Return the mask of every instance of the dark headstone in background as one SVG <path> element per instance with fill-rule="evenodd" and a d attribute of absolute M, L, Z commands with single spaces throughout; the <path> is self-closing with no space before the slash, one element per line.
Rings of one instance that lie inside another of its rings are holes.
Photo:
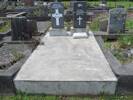
<path fill-rule="evenodd" d="M 55 2 L 51 4 L 51 18 L 52 24 L 52 28 L 64 28 L 64 5 L 63 4 L 58 2 Z"/>
<path fill-rule="evenodd" d="M 15 12 L 21 13 L 20 12 L 32 13 L 35 9 L 35 7 L 17 7 L 15 8 Z"/>
<path fill-rule="evenodd" d="M 34 6 L 34 0 L 22 0 L 23 3 L 27 6 Z"/>
<path fill-rule="evenodd" d="M 32 38 L 32 34 L 30 33 L 28 33 L 27 29 L 28 31 L 27 26 L 27 21 L 26 17 L 19 17 L 17 18 L 13 18 L 11 21 L 12 37 L 13 42 L 14 41 L 21 40 L 30 40 Z"/>
<path fill-rule="evenodd" d="M 104 19 L 100 20 L 99 26 L 100 30 L 100 31 L 107 32 L 108 20 L 107 19 Z"/>
<path fill-rule="evenodd" d="M 111 9 L 109 12 L 109 16 L 108 29 L 108 33 L 111 34 L 125 33 L 125 25 L 127 12 L 126 11 L 124 8 L 113 8 L 115 9 Z"/>
<path fill-rule="evenodd" d="M 37 35 L 38 31 L 37 26 L 37 22 L 34 20 L 27 20 L 27 33 L 34 35 L 34 36 Z"/>
<path fill-rule="evenodd" d="M 73 8 L 74 12 L 74 28 L 86 28 L 86 2 L 84 1 L 77 1 L 75 2 L 74 3 L 74 10 Z"/>
<path fill-rule="evenodd" d="M 102 5 L 103 4 L 107 4 L 107 0 L 101 0 Z"/>
<path fill-rule="evenodd" d="M 42 16 L 46 17 L 47 18 L 48 18 L 49 10 L 47 5 L 43 5 L 42 7 L 43 11 Z"/>
<path fill-rule="evenodd" d="M 74 2 L 77 2 L 77 0 L 70 0 L 70 8 L 73 9 L 74 7 Z"/>
<path fill-rule="evenodd" d="M 122 5 L 117 5 L 117 8 L 124 8 L 124 6 Z"/>

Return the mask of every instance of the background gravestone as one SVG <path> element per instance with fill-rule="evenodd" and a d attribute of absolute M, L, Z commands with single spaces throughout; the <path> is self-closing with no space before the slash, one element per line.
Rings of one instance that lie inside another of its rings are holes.
<path fill-rule="evenodd" d="M 25 5 L 28 6 L 33 6 L 34 4 L 34 0 L 22 0 L 22 3 L 23 1 Z"/>
<path fill-rule="evenodd" d="M 55 2 L 51 4 L 51 15 L 52 27 L 55 28 L 64 28 L 64 8 L 63 4 L 58 2 Z"/>
<path fill-rule="evenodd" d="M 86 28 L 86 2 L 84 1 L 78 1 L 74 2 L 74 28 Z"/>
<path fill-rule="evenodd" d="M 26 17 L 20 17 L 16 18 L 13 18 L 11 21 L 12 37 L 13 42 L 14 41 L 21 40 L 29 40 L 33 37 L 32 36 L 31 34 L 33 33 L 28 33 L 27 30 L 27 21 Z"/>
<path fill-rule="evenodd" d="M 70 7 L 72 10 L 74 6 L 74 2 L 77 2 L 77 0 L 70 0 Z"/>
<path fill-rule="evenodd" d="M 125 27 L 126 15 L 127 13 L 125 9 L 123 8 L 115 8 L 109 11 L 109 18 L 108 27 L 108 31 L 109 35 L 111 33 L 124 33 L 125 31 Z"/>
<path fill-rule="evenodd" d="M 107 32 L 108 20 L 109 19 L 101 19 L 99 23 L 99 25 L 100 31 Z"/>
<path fill-rule="evenodd" d="M 107 4 L 107 0 L 101 0 L 102 5 L 103 4 Z"/>
<path fill-rule="evenodd" d="M 42 10 L 43 8 L 43 14 L 42 12 L 43 17 L 48 18 L 49 10 L 47 5 L 43 5 Z"/>
<path fill-rule="evenodd" d="M 27 34 L 28 32 L 31 36 L 31 33 L 33 37 L 34 36 L 39 35 L 37 27 L 37 22 L 34 20 L 27 20 Z"/>

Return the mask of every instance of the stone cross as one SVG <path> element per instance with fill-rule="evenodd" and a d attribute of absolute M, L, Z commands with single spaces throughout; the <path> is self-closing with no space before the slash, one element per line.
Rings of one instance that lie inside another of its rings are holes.
<path fill-rule="evenodd" d="M 79 21 L 79 25 L 81 25 L 82 18 L 80 16 L 76 19 Z"/>
<path fill-rule="evenodd" d="M 53 15 L 52 13 L 52 18 L 53 16 L 56 20 L 56 25 L 59 26 L 60 25 L 59 21 L 62 16 L 63 18 L 63 16 L 61 13 L 60 14 L 58 9 L 55 9 L 55 13 Z"/>

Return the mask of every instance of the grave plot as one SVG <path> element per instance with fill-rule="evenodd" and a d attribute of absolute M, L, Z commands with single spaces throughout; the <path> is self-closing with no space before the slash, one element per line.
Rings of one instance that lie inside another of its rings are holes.
<path fill-rule="evenodd" d="M 0 48 L 0 94 L 11 94 L 15 93 L 15 89 L 14 85 L 13 80 L 14 77 L 21 67 L 26 60 L 30 55 L 32 52 L 33 48 L 35 48 L 35 45 L 31 44 L 8 44 L 4 43 Z"/>
<path fill-rule="evenodd" d="M 28 33 L 27 32 L 30 32 L 31 35 L 33 31 L 31 30 L 29 30 L 27 31 L 25 26 L 26 24 L 21 21 L 24 21 L 25 23 L 25 19 L 18 19 L 20 18 L 16 19 L 11 21 L 13 21 L 11 25 L 14 24 L 12 27 L 12 36 L 5 36 L 0 42 L 1 46 L 0 44 L 0 94 L 2 94 L 15 93 L 16 91 L 14 86 L 13 79 L 14 77 L 21 67 L 25 62 L 32 52 L 36 47 L 38 44 L 39 38 L 40 40 L 40 36 L 41 35 L 32 37 L 32 40 L 28 38 L 27 38 Z M 27 34 L 25 37 L 22 36 L 26 34 Z M 23 29 L 23 27 L 25 27 L 25 31 Z M 46 25 L 45 21 L 43 24 Z M 18 34 L 18 33 L 22 33 L 24 34 Z M 45 29 L 42 30 L 46 30 L 46 27 Z M 28 24 L 29 25 L 32 23 Z M 17 30 L 20 29 L 22 30 Z M 19 28 L 16 28 L 17 27 Z"/>
<path fill-rule="evenodd" d="M 22 67 L 22 68 L 18 73 L 14 81 L 17 91 L 19 91 L 31 94 L 38 94 L 61 95 L 85 95 L 89 94 L 93 95 L 97 95 L 101 93 L 110 94 L 114 94 L 115 92 L 116 87 L 117 83 L 117 80 L 110 67 L 95 39 L 95 38 L 91 32 L 87 33 L 86 30 L 86 22 L 84 18 L 86 15 L 86 13 L 83 6 L 85 2 L 75 2 L 74 7 L 75 8 L 77 7 L 78 10 L 75 10 L 74 19 L 75 19 L 74 23 L 77 19 L 77 25 L 74 25 L 75 30 L 80 30 L 78 31 L 74 31 L 71 36 L 69 33 L 64 30 L 64 24 L 63 7 L 62 3 L 56 2 L 55 2 L 51 4 L 51 8 L 52 26 L 51 30 L 47 32 L 47 34 L 41 41 L 42 44 L 39 45 L 26 62 Z M 87 37 L 82 36 L 84 33 Z M 75 39 L 75 36 L 78 37 L 78 39 Z M 83 13 L 79 13 L 80 10 Z M 80 25 L 84 25 L 83 27 Z M 89 38 L 88 34 L 90 34 Z"/>
<path fill-rule="evenodd" d="M 96 23 L 92 23 L 92 27 L 91 28 L 95 31 L 97 31 L 95 35 L 97 36 L 99 34 L 103 36 L 103 38 L 104 42 L 98 41 L 102 47 L 106 57 L 109 62 L 111 66 L 113 71 L 118 78 L 118 82 L 117 93 L 132 93 L 133 89 L 132 87 L 133 81 L 132 83 L 133 75 L 132 76 L 133 71 L 132 69 L 133 63 L 133 57 L 132 53 L 133 43 L 133 33 L 132 29 L 133 29 L 132 25 L 133 25 L 132 19 L 133 19 L 131 12 L 130 13 L 124 10 L 127 10 L 125 9 L 120 7 L 110 10 L 109 15 L 107 15 L 105 19 L 102 20 L 99 18 L 94 21 L 92 21 Z M 106 35 L 109 34 L 109 36 Z"/>
<path fill-rule="evenodd" d="M 128 53 L 129 53 L 130 57 L 129 59 L 127 56 L 127 55 L 125 52 L 124 54 L 120 51 L 116 52 L 119 54 L 113 55 L 115 54 L 111 51 L 114 50 L 110 48 L 111 46 L 115 49 L 116 48 L 117 50 L 119 46 L 114 44 L 116 43 L 114 42 L 111 44 L 109 41 L 108 43 L 105 41 L 103 41 L 102 37 L 98 36 L 96 36 L 96 38 L 101 48 L 105 55 L 105 56 L 109 63 L 113 71 L 117 77 L 118 79 L 118 83 L 116 93 L 119 94 L 132 94 L 133 90 L 132 83 L 133 85 L 133 70 L 132 68 L 133 64 L 131 59 L 131 54 L 130 49 Z M 133 37 L 132 37 L 128 40 L 131 41 Z M 126 59 L 128 58 L 128 60 Z M 125 39 L 125 36 L 124 37 Z"/>
<path fill-rule="evenodd" d="M 116 86 L 117 80 L 114 75 L 110 68 L 108 63 L 105 58 L 103 54 L 95 40 L 94 36 L 89 37 L 91 38 L 85 39 L 80 39 L 74 40 L 73 38 L 69 37 L 53 37 L 44 38 L 45 44 L 46 45 L 40 45 L 34 52 L 24 65 L 18 74 L 14 81 L 17 89 L 19 92 L 19 90 L 23 92 L 34 94 L 41 94 L 64 95 L 77 95 L 79 94 L 84 95 L 91 94 L 96 95 L 101 93 L 102 92 L 109 94 L 114 94 Z M 44 59 L 42 60 L 39 59 Z"/>

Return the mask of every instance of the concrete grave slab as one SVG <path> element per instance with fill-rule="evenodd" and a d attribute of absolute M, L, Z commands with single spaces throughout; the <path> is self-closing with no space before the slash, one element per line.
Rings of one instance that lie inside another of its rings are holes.
<path fill-rule="evenodd" d="M 19 72 L 14 80 L 15 85 L 17 90 L 28 93 L 33 94 L 40 94 L 61 95 L 85 95 L 89 94 L 93 95 L 97 95 L 101 93 L 112 94 L 114 94 L 116 88 L 117 80 L 112 71 L 105 57 L 102 52 L 93 35 L 86 39 L 74 39 L 71 37 L 51 37 L 47 36 L 42 39 L 42 42 L 44 42 L 44 45 L 39 45 L 37 48 L 30 57 Z"/>

